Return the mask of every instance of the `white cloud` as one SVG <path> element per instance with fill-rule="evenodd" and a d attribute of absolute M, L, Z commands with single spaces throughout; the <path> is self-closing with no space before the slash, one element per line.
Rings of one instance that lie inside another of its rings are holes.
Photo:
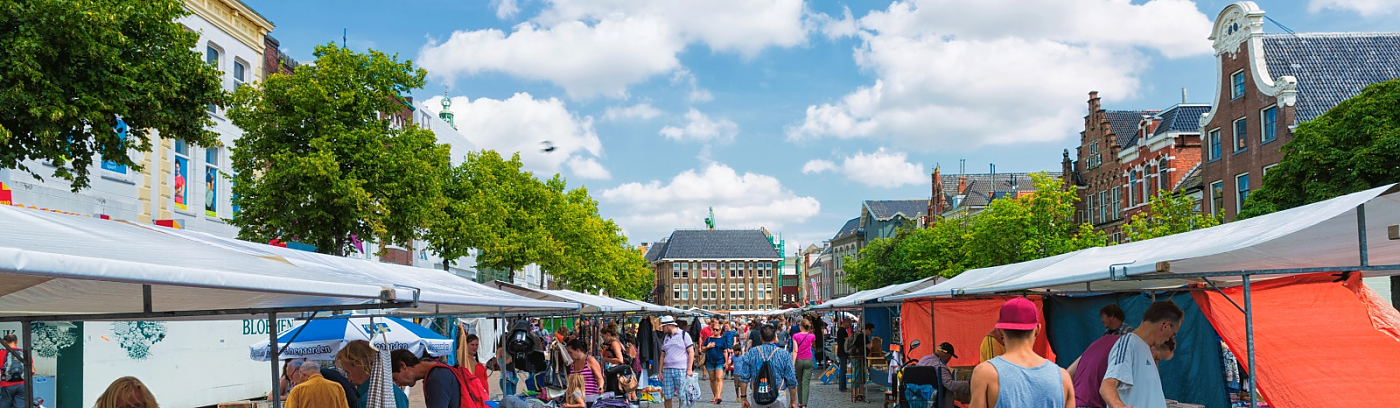
<path fill-rule="evenodd" d="M 825 14 L 815 14 L 811 16 L 812 22 L 828 39 L 836 39 L 855 35 L 859 32 L 857 23 L 848 7 L 843 7 L 843 17 L 839 20 Z"/>
<path fill-rule="evenodd" d="M 517 14 L 520 10 L 517 3 L 517 0 L 492 0 L 490 4 L 496 8 L 496 16 L 500 19 L 507 19 L 512 17 Z"/>
<path fill-rule="evenodd" d="M 509 34 L 493 29 L 454 32 L 449 39 L 441 43 L 430 41 L 420 50 L 418 62 L 433 75 L 451 81 L 462 74 L 471 75 L 483 72 L 500 72 L 526 79 L 549 81 L 561 87 L 573 98 L 587 98 L 597 96 L 625 97 L 627 86 L 659 74 L 670 72 L 680 67 L 676 54 L 684 49 L 685 43 L 670 26 L 669 22 L 651 16 L 638 16 L 604 20 L 591 25 L 578 21 L 566 21 L 550 26 L 540 26 L 534 23 L 520 23 Z"/>
<path fill-rule="evenodd" d="M 771 176 L 751 173 L 740 174 L 724 164 L 711 163 L 702 170 L 687 170 L 675 176 L 667 183 L 657 180 L 644 183 L 628 183 L 601 192 L 600 201 L 620 206 L 621 210 L 613 216 L 634 241 L 654 241 L 670 233 L 672 228 L 702 227 L 709 208 L 713 208 L 720 228 L 733 229 L 765 227 L 774 232 L 780 232 L 784 226 L 800 224 L 819 213 L 821 204 L 814 198 L 801 196 L 782 186 L 779 180 Z"/>
<path fill-rule="evenodd" d="M 607 179 L 607 171 L 593 159 L 602 155 L 602 144 L 594 130 L 592 117 L 579 117 L 568 110 L 558 98 L 536 99 L 527 93 L 518 93 L 510 98 L 502 100 L 479 98 L 472 100 L 466 97 L 452 97 L 452 106 L 458 131 L 482 149 L 492 149 L 507 157 L 519 151 L 525 168 L 544 178 L 559 172 L 567 161 L 572 174 L 582 178 Z M 441 108 L 441 95 L 424 101 L 424 105 L 434 113 Z M 553 151 L 546 152 L 543 148 L 553 146 Z"/>
<path fill-rule="evenodd" d="M 680 0 L 550 0 L 544 10 L 530 21 L 517 25 L 508 33 L 494 29 L 456 31 L 445 41 L 430 40 L 419 52 L 417 62 L 434 76 L 450 83 L 458 77 L 486 72 L 499 72 L 525 79 L 546 81 L 564 88 L 572 98 L 587 98 L 597 96 L 626 97 L 626 87 L 681 68 L 676 55 L 692 44 L 703 44 L 717 52 L 733 52 L 750 59 L 768 47 L 791 47 L 805 44 L 808 26 L 802 0 L 720 0 L 702 1 Z M 498 17 L 513 15 L 519 11 L 515 0 L 501 0 L 496 3 Z M 713 97 L 706 91 L 695 87 L 691 94 L 692 101 L 706 101 Z"/>
<path fill-rule="evenodd" d="M 672 77 L 671 82 L 673 85 L 682 84 L 688 84 L 690 90 L 687 96 L 687 100 L 693 103 L 701 103 L 713 100 L 713 96 L 711 92 L 698 86 L 698 80 L 688 69 L 682 69 L 675 72 Z"/>
<path fill-rule="evenodd" d="M 603 114 L 603 120 L 608 121 L 628 120 L 631 119 L 650 120 L 662 114 L 662 112 L 649 104 L 644 102 L 625 107 L 608 107 Z"/>
<path fill-rule="evenodd" d="M 715 120 L 693 108 L 685 116 L 687 123 L 683 128 L 668 126 L 661 129 L 659 133 L 669 139 L 680 141 L 690 141 L 726 143 L 732 142 L 739 129 L 737 124 L 727 119 L 722 118 Z"/>
<path fill-rule="evenodd" d="M 1400 2 L 1393 0 L 1310 0 L 1308 6 L 1309 12 L 1316 13 L 1324 9 L 1332 9 L 1342 11 L 1352 11 L 1364 17 L 1371 17 L 1392 14 L 1400 14 Z"/>
<path fill-rule="evenodd" d="M 839 166 L 832 162 L 818 159 L 807 162 L 803 167 L 803 173 L 810 174 L 826 172 L 830 171 L 840 173 L 850 180 L 874 187 L 893 188 L 927 182 L 922 163 L 913 164 L 908 162 L 906 153 L 900 152 L 891 153 L 882 148 L 875 152 L 867 154 L 860 152 L 845 158 Z"/>
<path fill-rule="evenodd" d="M 838 168 L 836 164 L 828 160 L 814 159 L 804 164 L 801 171 L 805 174 L 812 174 L 835 170 Z"/>
<path fill-rule="evenodd" d="M 766 47 L 790 47 L 805 44 L 807 31 L 804 25 L 804 4 L 802 0 L 650 0 L 646 1 L 624 0 L 549 0 L 550 7 L 534 20 L 546 24 L 568 21 L 606 20 L 618 16 L 655 16 L 667 19 L 674 31 L 688 41 L 703 43 L 715 51 L 736 52 L 749 59 Z"/>
<path fill-rule="evenodd" d="M 1153 0 L 1139 6 L 1116 0 L 1068 0 L 1059 2 L 915 0 L 893 3 L 888 9 L 875 11 L 859 19 L 861 45 L 853 54 L 858 65 L 877 76 L 873 84 L 860 87 L 836 101 L 808 106 L 804 120 L 787 128 L 788 140 L 799 141 L 825 137 L 848 138 L 886 137 L 902 147 L 928 149 L 934 146 L 955 146 L 970 149 L 982 146 L 1060 140 L 1078 132 L 1088 92 L 1096 89 L 1109 101 L 1134 97 L 1141 86 L 1140 76 L 1148 66 L 1148 49 L 1172 57 L 1209 53 L 1210 20 L 1186 0 Z"/>
<path fill-rule="evenodd" d="M 580 178 L 598 180 L 608 180 L 612 178 L 610 172 L 593 158 L 586 158 L 579 156 L 574 156 L 568 159 L 566 163 L 571 173 Z"/>

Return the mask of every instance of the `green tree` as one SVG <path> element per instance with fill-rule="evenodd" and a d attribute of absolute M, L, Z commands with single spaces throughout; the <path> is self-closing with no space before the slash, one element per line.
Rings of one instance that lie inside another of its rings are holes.
<path fill-rule="evenodd" d="M 513 279 L 514 272 L 529 264 L 557 257 L 557 246 L 552 244 L 550 234 L 543 221 L 557 195 L 530 173 L 522 170 L 523 165 L 518 153 L 507 161 L 494 151 L 469 152 L 462 164 L 451 168 L 443 190 L 446 203 L 442 215 L 429 223 L 425 238 L 432 250 L 446 259 L 445 266 L 467 255 L 470 250 L 478 250 L 477 266 L 507 270 Z"/>
<path fill-rule="evenodd" d="M 1293 133 L 1293 140 L 1281 147 L 1283 158 L 1264 178 L 1262 186 L 1251 193 L 1239 215 L 1240 219 L 1266 214 L 1344 195 L 1400 181 L 1400 108 L 1400 78 L 1369 85 L 1358 95 L 1345 101 L 1313 120 L 1300 124 Z"/>
<path fill-rule="evenodd" d="M 557 280 L 572 289 L 590 292 L 603 289 L 613 296 L 639 300 L 651 291 L 654 277 L 642 254 L 629 246 L 619 227 L 612 220 L 601 218 L 596 203 L 583 186 L 569 191 L 562 196 L 546 222 L 553 235 L 553 241 L 560 246 L 560 256 L 540 264 Z"/>
<path fill-rule="evenodd" d="M 217 145 L 217 137 L 206 109 L 207 104 L 224 105 L 228 97 L 221 84 L 220 73 L 193 50 L 199 34 L 187 30 L 174 20 L 189 15 L 181 0 L 156 0 L 136 2 L 108 1 L 29 0 L 0 2 L 0 65 L 0 168 L 14 168 L 42 177 L 22 163 L 27 160 L 44 160 L 56 166 L 52 175 L 70 181 L 74 192 L 89 186 L 89 170 L 96 158 L 138 170 L 142 168 L 127 155 L 130 150 L 150 151 L 149 135 L 151 130 L 201 146 Z M 124 140 L 113 131 L 119 117 L 131 129 Z"/>
<path fill-rule="evenodd" d="M 1197 199 L 1174 192 L 1166 192 L 1150 198 L 1148 211 L 1135 214 L 1123 228 L 1128 239 L 1132 241 L 1140 241 L 1219 225 L 1221 221 L 1219 217 L 1199 212 Z"/>
<path fill-rule="evenodd" d="M 240 238 L 264 241 L 271 239 L 293 240 L 313 245 L 322 253 L 344 255 L 353 249 L 353 238 L 409 246 L 444 206 L 440 182 L 449 165 L 447 146 L 437 144 L 433 132 L 413 126 L 396 127 L 380 112 L 397 112 L 404 108 L 402 95 L 423 85 L 426 72 L 375 50 L 363 55 L 331 44 L 315 48 L 316 63 L 301 66 L 291 75 L 272 74 L 258 87 L 241 87 L 235 94 L 229 117 L 244 133 L 232 150 L 235 201 L 242 209 L 232 223 L 240 227 Z"/>
<path fill-rule="evenodd" d="M 862 290 L 907 282 L 935 275 L 953 278 L 967 270 L 1027 261 L 1102 245 L 1107 242 L 1106 235 L 1087 224 L 1074 223 L 1073 217 L 1076 194 L 1051 177 L 1041 174 L 1032 174 L 1036 189 L 1032 194 L 994 200 L 982 212 L 962 218 L 941 218 L 927 229 L 901 228 L 895 237 L 874 240 L 860 252 L 859 259 L 847 261 L 844 267 L 847 282 Z"/>
<path fill-rule="evenodd" d="M 971 269 L 1022 262 L 1107 244 L 1107 237 L 1103 232 L 1094 230 L 1090 225 L 1073 222 L 1074 204 L 1078 199 L 1076 193 L 1068 189 L 1060 182 L 1045 174 L 1031 174 L 1036 190 L 1028 195 L 994 200 L 971 220 L 964 245 L 967 266 Z"/>
<path fill-rule="evenodd" d="M 1314 120 L 1302 123 L 1293 131 L 1293 140 L 1281 147 L 1283 158 L 1264 178 L 1262 186 L 1250 194 L 1237 218 L 1243 219 L 1296 207 L 1400 181 L 1400 108 L 1400 78 L 1367 86 L 1359 95 L 1342 102 Z M 1390 279 L 1393 304 L 1400 308 L 1400 275 Z"/>

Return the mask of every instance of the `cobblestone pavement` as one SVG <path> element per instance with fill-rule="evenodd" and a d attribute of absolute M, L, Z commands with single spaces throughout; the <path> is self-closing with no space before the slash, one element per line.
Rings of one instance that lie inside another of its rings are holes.
<path fill-rule="evenodd" d="M 824 385 L 816 377 L 810 381 L 812 385 L 809 395 L 808 407 L 815 408 L 854 407 L 862 408 L 883 406 L 883 388 L 873 384 L 867 384 L 867 403 L 852 403 L 848 392 L 840 392 L 836 384 Z M 722 394 L 723 403 L 717 405 L 708 401 L 713 398 L 708 381 L 701 378 L 702 398 L 693 408 L 738 408 L 742 405 L 738 402 L 733 380 L 726 377 Z M 413 387 L 409 392 L 410 400 L 410 408 L 424 408 L 420 383 L 417 387 Z M 659 403 L 653 404 L 642 404 L 642 408 L 660 408 L 665 406 Z M 495 388 L 496 383 L 496 376 L 492 375 L 490 379 L 492 386 L 492 390 L 498 392 Z"/>

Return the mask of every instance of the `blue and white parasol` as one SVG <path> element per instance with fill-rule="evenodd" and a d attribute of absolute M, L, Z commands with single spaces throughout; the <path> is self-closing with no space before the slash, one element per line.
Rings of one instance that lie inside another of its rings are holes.
<path fill-rule="evenodd" d="M 368 340 L 380 350 L 389 351 L 397 349 L 406 349 L 417 355 L 445 356 L 453 352 L 453 341 L 426 328 L 395 317 L 342 317 L 316 319 L 286 332 L 278 337 L 281 359 L 302 358 L 317 360 L 329 360 L 351 340 Z M 250 346 L 250 358 L 257 361 L 268 361 L 271 352 L 267 339 Z"/>

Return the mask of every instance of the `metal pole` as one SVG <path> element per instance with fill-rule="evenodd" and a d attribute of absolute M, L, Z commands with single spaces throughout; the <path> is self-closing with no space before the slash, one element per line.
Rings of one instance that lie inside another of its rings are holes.
<path fill-rule="evenodd" d="M 272 378 L 272 388 L 271 395 L 274 408 L 282 408 L 279 371 L 278 363 L 280 351 L 277 345 L 277 337 L 276 312 L 269 312 L 268 319 L 270 348 L 270 362 Z"/>
<path fill-rule="evenodd" d="M 24 400 L 28 406 L 32 406 L 34 401 L 33 378 L 34 371 L 32 345 L 32 331 L 31 326 L 32 322 L 28 321 L 22 321 L 22 339 L 21 356 L 24 362 Z"/>
<path fill-rule="evenodd" d="M 1360 265 L 1364 267 L 1369 266 L 1368 245 L 1368 240 L 1366 228 L 1366 220 L 1364 203 L 1356 207 L 1356 212 L 1358 228 L 1358 241 L 1359 247 Z"/>
<path fill-rule="evenodd" d="M 1256 370 L 1255 356 L 1255 348 L 1253 324 L 1252 311 L 1251 286 L 1251 276 L 1247 274 L 1242 276 L 1244 299 L 1248 363 L 1248 367 L 1250 378 L 1249 392 L 1250 406 L 1254 408 L 1258 407 L 1256 399 L 1257 389 L 1257 383 L 1259 378 L 1259 374 Z"/>

